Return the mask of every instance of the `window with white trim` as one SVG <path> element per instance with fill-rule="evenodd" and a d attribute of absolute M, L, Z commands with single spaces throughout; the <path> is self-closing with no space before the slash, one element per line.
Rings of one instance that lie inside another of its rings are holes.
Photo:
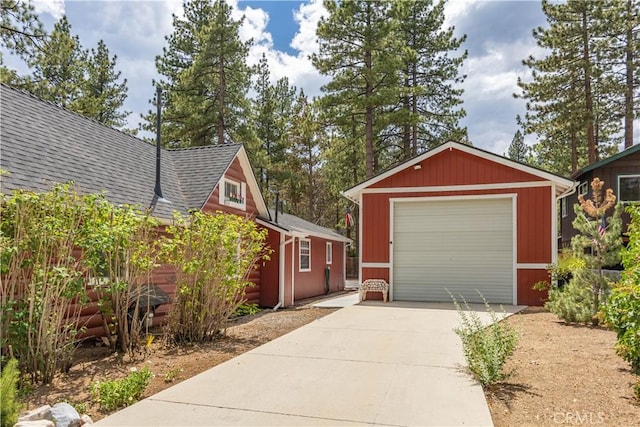
<path fill-rule="evenodd" d="M 640 201 L 640 174 L 635 174 L 631 175 L 618 175 L 618 201 L 623 203 L 636 202 Z"/>
<path fill-rule="evenodd" d="M 578 187 L 578 194 L 583 196 L 587 194 L 588 194 L 588 185 L 586 181 L 581 183 L 580 183 Z"/>
<path fill-rule="evenodd" d="M 332 264 L 332 244 L 331 242 L 327 242 L 326 245 L 326 264 Z"/>
<path fill-rule="evenodd" d="M 242 183 L 238 182 L 225 178 L 223 181 L 223 193 L 222 204 L 228 206 L 243 210 L 246 210 L 246 185 L 243 181 Z"/>
<path fill-rule="evenodd" d="M 311 271 L 311 243 L 309 239 L 300 239 L 299 244 L 299 272 L 306 272 Z"/>
<path fill-rule="evenodd" d="M 567 197 L 565 197 L 561 199 L 561 216 L 564 217 L 562 218 L 567 217 L 568 213 L 567 208 L 568 201 L 567 203 Z"/>

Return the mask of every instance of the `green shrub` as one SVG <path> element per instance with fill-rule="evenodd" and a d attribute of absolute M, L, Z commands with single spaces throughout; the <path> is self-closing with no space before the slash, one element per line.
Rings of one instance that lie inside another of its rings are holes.
<path fill-rule="evenodd" d="M 622 252 L 622 261 L 625 268 L 622 274 L 621 283 L 613 289 L 611 295 L 602 310 L 605 322 L 609 326 L 616 332 L 617 336 L 616 350 L 618 354 L 631 364 L 632 368 L 636 373 L 640 373 L 640 205 L 633 205 L 626 208 L 632 219 L 628 229 L 629 239 L 628 245 Z"/>
<path fill-rule="evenodd" d="M 640 400 L 640 378 L 639 378 L 633 387 L 635 398 L 638 400 Z"/>
<path fill-rule="evenodd" d="M 0 427 L 8 427 L 13 426 L 16 422 L 21 409 L 20 403 L 16 400 L 17 388 L 20 373 L 18 369 L 18 363 L 16 359 L 10 359 L 4 366 L 0 375 Z"/>
<path fill-rule="evenodd" d="M 259 306 L 257 304 L 253 303 L 244 303 L 244 304 L 239 305 L 234 314 L 235 317 L 247 316 L 256 314 L 260 312 L 261 310 Z"/>
<path fill-rule="evenodd" d="M 584 286 L 585 281 L 578 278 L 579 272 L 575 272 L 576 276 L 571 279 L 568 284 L 561 288 L 556 286 L 552 286 L 549 291 L 549 298 L 545 305 L 548 310 L 559 318 L 569 323 L 591 323 L 593 318 L 593 294 L 590 286 Z"/>
<path fill-rule="evenodd" d="M 92 384 L 90 388 L 92 399 L 98 403 L 102 410 L 110 411 L 128 406 L 134 403 L 139 399 L 152 378 L 153 374 L 149 370 L 146 366 L 140 370 L 134 370 L 124 378 L 116 380 L 110 380 L 98 381 Z"/>
<path fill-rule="evenodd" d="M 195 211 L 189 218 L 176 216 L 174 225 L 167 228 L 168 236 L 163 243 L 163 252 L 166 262 L 176 267 L 176 295 L 168 317 L 166 329 L 169 340 L 183 343 L 211 341 L 225 329 L 229 319 L 243 302 L 245 287 L 254 285 L 248 280 L 249 273 L 255 268 L 258 261 L 267 256 L 264 242 L 266 238 L 266 230 L 260 230 L 254 221 L 235 215 L 219 213 L 214 215 Z"/>
<path fill-rule="evenodd" d="M 472 309 L 463 298 L 464 309 L 452 295 L 452 298 L 462 322 L 462 326 L 455 330 L 462 340 L 463 351 L 471 372 L 482 385 L 491 385 L 504 380 L 511 376 L 512 372 L 505 372 L 504 367 L 507 358 L 513 354 L 518 340 L 518 332 L 505 322 L 501 322 L 496 314 L 483 297 L 486 309 L 490 316 L 492 324 L 487 326 L 482 322 L 477 312 Z"/>

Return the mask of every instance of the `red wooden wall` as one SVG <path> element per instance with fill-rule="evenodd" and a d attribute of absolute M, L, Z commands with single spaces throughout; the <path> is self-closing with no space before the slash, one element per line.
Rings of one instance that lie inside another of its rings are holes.
<path fill-rule="evenodd" d="M 394 188 L 396 192 L 404 187 L 429 187 L 463 185 L 500 184 L 532 182 L 532 187 L 452 191 L 412 191 L 387 193 L 381 192 L 362 194 L 361 219 L 362 230 L 361 237 L 362 263 L 390 263 L 390 198 L 428 197 L 447 196 L 470 196 L 496 194 L 517 194 L 517 263 L 546 265 L 552 261 L 552 186 L 544 182 L 543 178 L 458 150 L 454 149 L 444 151 L 422 161 L 420 170 L 416 170 L 411 166 L 368 187 L 377 189 Z M 547 274 L 544 268 L 518 270 L 517 276 L 518 304 L 540 305 L 546 294 L 530 289 L 535 282 L 546 279 Z M 383 278 L 389 281 L 389 269 L 382 267 L 371 268 L 363 267 L 360 280 L 371 278 Z"/>

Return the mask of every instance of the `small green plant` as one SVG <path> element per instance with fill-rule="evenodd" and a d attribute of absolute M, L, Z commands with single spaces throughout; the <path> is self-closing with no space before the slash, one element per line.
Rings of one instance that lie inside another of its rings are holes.
<path fill-rule="evenodd" d="M 164 382 L 166 383 L 170 383 L 174 381 L 176 379 L 180 377 L 178 376 L 182 373 L 183 369 L 179 367 L 177 367 L 168 371 L 164 376 Z"/>
<path fill-rule="evenodd" d="M 254 303 L 244 303 L 239 306 L 236 310 L 234 314 L 235 317 L 239 317 L 252 315 L 256 314 L 260 312 L 260 309 L 258 305 Z"/>
<path fill-rule="evenodd" d="M 640 400 L 640 378 L 639 378 L 633 387 L 635 398 L 638 400 Z"/>
<path fill-rule="evenodd" d="M 73 407 L 79 414 L 85 414 L 87 411 L 87 403 L 85 402 L 80 402 L 68 400 L 65 400 L 65 403 L 67 403 Z"/>
<path fill-rule="evenodd" d="M 16 422 L 21 409 L 21 405 L 16 398 L 17 390 L 17 386 L 20 374 L 18 367 L 18 363 L 16 359 L 10 359 L 4 366 L 0 375 L 0 427 L 8 427 L 13 426 Z"/>
<path fill-rule="evenodd" d="M 146 366 L 140 370 L 132 369 L 131 373 L 124 378 L 116 380 L 110 380 L 98 381 L 92 384 L 90 390 L 92 399 L 98 403 L 102 410 L 110 411 L 128 406 L 136 402 L 140 397 L 154 375 L 149 370 Z"/>
<path fill-rule="evenodd" d="M 488 386 L 503 381 L 512 375 L 512 372 L 505 372 L 504 367 L 507 358 L 513 354 L 518 340 L 518 332 L 505 322 L 501 322 L 494 310 L 490 307 L 485 298 L 482 296 L 486 309 L 490 316 L 491 325 L 487 326 L 482 321 L 476 311 L 471 308 L 462 296 L 463 305 L 461 305 L 452 294 L 452 299 L 461 319 L 462 326 L 456 329 L 456 333 L 461 338 L 464 354 L 470 370 L 476 379 L 484 386 Z"/>

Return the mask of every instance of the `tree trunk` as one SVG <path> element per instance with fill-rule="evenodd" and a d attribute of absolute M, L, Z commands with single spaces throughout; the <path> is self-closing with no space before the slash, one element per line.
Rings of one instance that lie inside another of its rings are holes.
<path fill-rule="evenodd" d="M 625 149 L 633 146 L 633 100 L 634 78 L 634 56 L 633 17 L 633 0 L 627 0 L 627 12 L 626 44 L 625 48 L 626 52 L 626 75 L 625 98 L 625 111 L 624 134 L 624 145 Z"/>
<path fill-rule="evenodd" d="M 597 148 L 595 142 L 594 121 L 593 102 L 593 98 L 591 86 L 591 76 L 589 52 L 589 36 L 587 16 L 587 10 L 585 6 L 582 12 L 582 22 L 583 60 L 584 74 L 585 104 L 587 116 L 587 130 L 588 160 L 590 164 L 597 161 Z"/>
<path fill-rule="evenodd" d="M 578 157 L 577 142 L 578 144 L 576 133 L 575 131 L 572 131 L 570 136 L 571 142 L 571 169 L 572 173 L 576 171 L 578 168 Z"/>
<path fill-rule="evenodd" d="M 406 160 L 411 156 L 412 149 L 411 148 L 411 123 L 405 119 L 405 122 L 403 126 L 403 134 L 402 138 L 403 144 L 403 155 Z M 408 92 L 410 88 L 409 70 L 406 70 L 404 82 L 404 87 L 407 92 L 403 97 L 403 105 L 404 113 L 408 115 L 410 108 L 410 96 Z"/>
<path fill-rule="evenodd" d="M 366 174 L 367 179 L 373 177 L 374 173 L 373 119 L 373 108 L 371 105 L 371 99 L 373 95 L 373 91 L 372 84 L 370 80 L 372 67 L 372 54 L 370 47 L 366 47 L 364 54 L 365 70 L 365 132 Z M 369 13 L 367 25 L 371 27 L 370 17 Z M 371 8 L 370 3 L 366 7 Z"/>
<path fill-rule="evenodd" d="M 412 154 L 413 156 L 417 155 L 418 149 L 418 118 L 417 96 L 415 92 L 412 95 Z M 417 64 L 414 63 L 412 67 L 412 82 L 414 89 L 418 86 L 417 80 Z"/>

